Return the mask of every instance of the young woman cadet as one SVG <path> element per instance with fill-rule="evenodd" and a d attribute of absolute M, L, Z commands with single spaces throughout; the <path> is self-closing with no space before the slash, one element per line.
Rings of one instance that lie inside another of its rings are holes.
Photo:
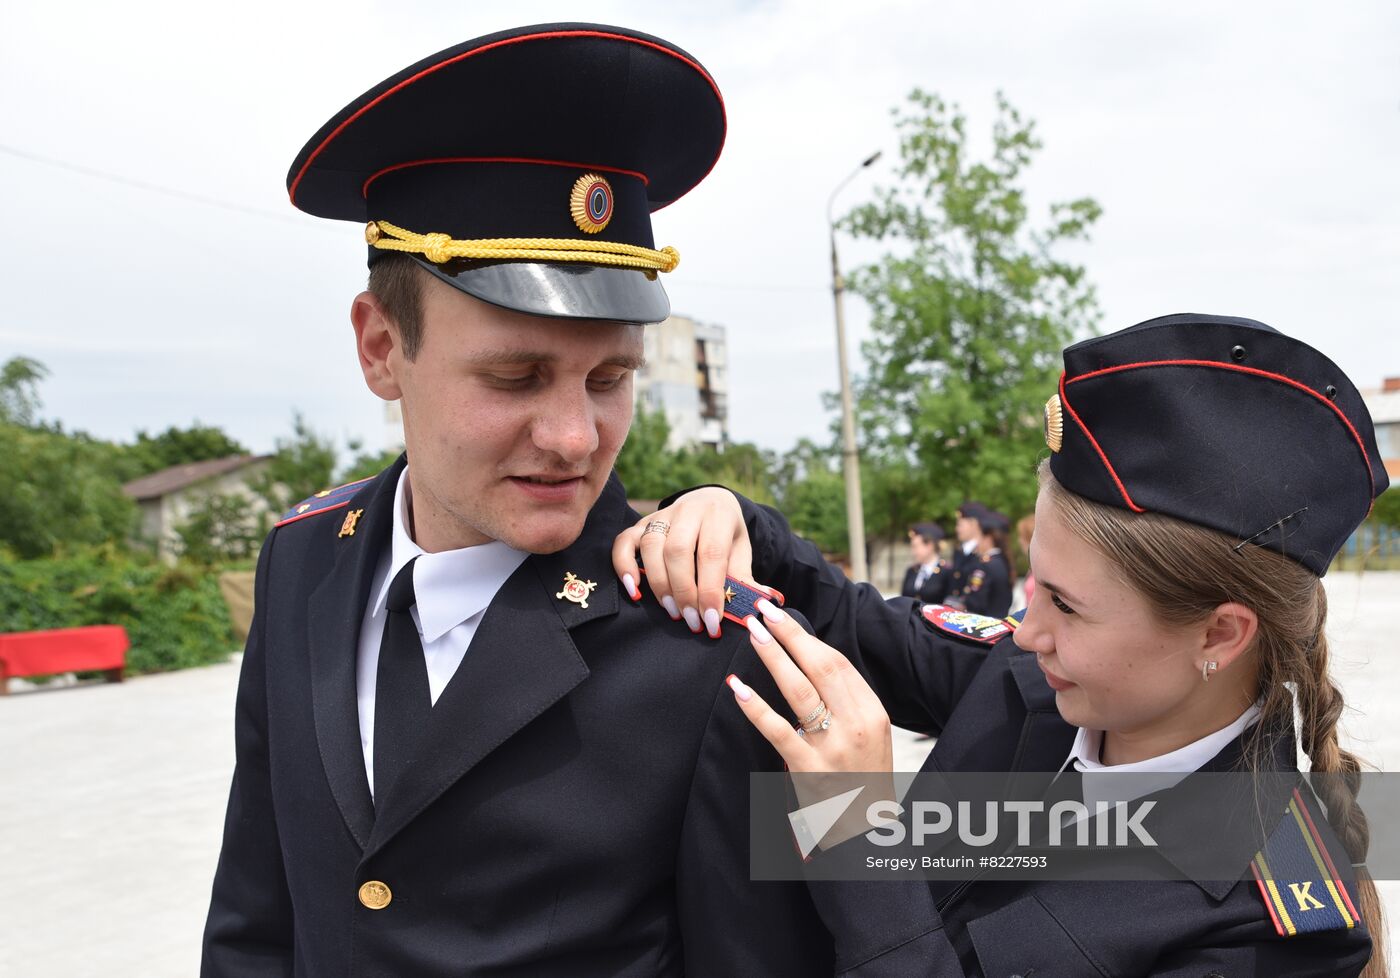
<path fill-rule="evenodd" d="M 778 587 L 829 646 L 766 601 L 746 622 L 792 713 L 780 713 L 732 676 L 735 701 L 796 772 L 873 772 L 892 768 L 889 724 L 939 734 L 926 771 L 1248 771 L 1289 771 L 1304 754 L 1314 772 L 1355 775 L 1359 761 L 1337 741 L 1342 698 L 1329 673 L 1322 573 L 1387 483 L 1367 411 L 1353 384 L 1324 355 L 1256 321 L 1177 314 L 1068 347 L 1060 386 L 1045 409 L 1049 462 L 1042 464 L 1031 563 L 1038 584 L 1024 619 L 1011 635 L 902 597 L 885 603 L 872 587 L 847 582 L 773 512 L 714 487 L 689 493 L 618 538 L 614 563 L 635 600 L 639 547 L 654 591 L 683 605 L 709 607 L 728 572 Z M 1349 776 L 1318 781 L 1327 821 L 1309 832 L 1318 864 L 1331 859 L 1326 900 L 1270 890 L 1247 858 L 1231 880 L 973 882 L 955 887 L 919 881 L 812 884 L 813 894 L 836 940 L 839 972 L 854 976 L 1050 975 L 1271 976 L 1386 974 L 1378 899 L 1369 879 L 1350 870 L 1365 859 L 1367 828 Z M 1199 811 L 1203 838 L 1214 830 L 1212 811 Z M 1270 844 L 1292 816 L 1278 812 Z M 809 720 L 799 734 L 791 717 Z"/>

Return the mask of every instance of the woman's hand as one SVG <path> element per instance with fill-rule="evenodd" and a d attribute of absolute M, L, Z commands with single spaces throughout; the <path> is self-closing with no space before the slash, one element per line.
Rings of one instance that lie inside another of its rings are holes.
<path fill-rule="evenodd" d="M 799 727 L 773 709 L 735 675 L 727 679 L 745 716 L 781 755 L 793 773 L 888 772 L 893 770 L 891 729 L 888 715 L 870 686 L 842 653 L 803 630 L 791 616 L 764 599 L 756 603 L 765 620 L 747 619 L 753 645 L 798 721 Z M 822 720 L 830 722 L 821 730 Z"/>
<path fill-rule="evenodd" d="M 637 559 L 638 551 L 646 570 L 646 583 L 673 620 L 684 619 L 693 632 L 707 631 L 712 638 L 718 637 L 725 600 L 725 575 L 752 583 L 752 551 L 739 503 L 732 492 L 718 487 L 706 487 L 686 493 L 668 507 L 642 519 L 615 539 L 612 564 L 633 601 L 642 597 L 638 585 L 642 577 Z M 645 531 L 648 525 L 665 524 L 665 530 Z"/>
<path fill-rule="evenodd" d="M 802 808 L 860 788 L 861 793 L 818 842 L 824 849 L 884 823 L 867 815 L 872 804 L 894 799 L 891 725 L 887 714 L 871 687 L 840 652 L 803 630 L 794 619 L 768 601 L 758 601 L 765 622 L 747 618 L 754 647 L 798 721 L 798 726 L 764 702 L 757 693 L 732 674 L 727 680 L 744 715 L 783 757 Z"/>

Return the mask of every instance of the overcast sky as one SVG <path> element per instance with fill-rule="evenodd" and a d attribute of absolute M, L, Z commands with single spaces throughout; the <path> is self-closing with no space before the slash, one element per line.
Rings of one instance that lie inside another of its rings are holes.
<path fill-rule="evenodd" d="M 458 2 L 196 4 L 155 0 L 55 3 L 21 0 L 0 7 L 0 283 L 0 361 L 21 353 L 46 363 L 45 416 L 111 439 L 201 420 L 267 451 L 299 409 L 319 431 L 381 447 L 383 407 L 365 388 L 353 354 L 347 307 L 365 279 L 360 226 L 306 218 L 286 203 L 285 174 L 296 151 L 340 106 L 397 69 L 462 40 L 519 24 L 582 19 L 633 27 L 671 40 L 705 63 L 726 95 L 730 131 L 721 163 L 696 191 L 655 217 L 657 243 L 677 246 L 684 262 L 666 281 L 675 311 L 727 326 L 733 360 L 730 429 L 733 437 L 782 450 L 802 436 L 824 437 L 829 421 L 820 403 L 836 376 L 825 218 L 827 194 L 865 155 L 882 148 L 886 157 L 841 195 L 842 210 L 888 179 L 896 145 L 889 112 L 916 85 L 962 104 L 983 139 L 998 87 L 1036 123 L 1045 145 L 1027 180 L 1038 214 L 1051 202 L 1090 194 L 1105 207 L 1092 243 L 1074 251 L 1099 289 L 1105 331 L 1174 311 L 1251 315 L 1316 345 L 1365 388 L 1400 370 L 1400 6 L 1389 3 L 1094 3 L 768 2 L 750 3 Z M 40 157 L 171 190 L 158 193 L 27 158 Z M 848 313 L 858 343 L 869 319 L 857 300 Z M 842 243 L 847 264 L 872 257 L 868 247 Z"/>

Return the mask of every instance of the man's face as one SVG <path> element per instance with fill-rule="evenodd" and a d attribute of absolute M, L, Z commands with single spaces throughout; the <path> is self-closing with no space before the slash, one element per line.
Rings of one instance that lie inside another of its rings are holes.
<path fill-rule="evenodd" d="M 423 338 L 414 360 L 406 360 L 398 343 L 387 361 L 401 394 L 406 447 L 409 457 L 415 539 L 424 549 L 443 550 L 499 540 L 528 553 L 551 553 L 571 545 L 581 533 L 587 514 L 600 495 L 628 431 L 633 411 L 633 374 L 644 358 L 641 326 L 546 318 L 507 310 L 475 299 L 423 275 Z"/>

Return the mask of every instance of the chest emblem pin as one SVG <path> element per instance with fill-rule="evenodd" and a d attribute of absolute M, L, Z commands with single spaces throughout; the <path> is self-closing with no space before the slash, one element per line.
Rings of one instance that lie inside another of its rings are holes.
<path fill-rule="evenodd" d="M 339 539 L 349 536 L 353 536 L 356 531 L 358 521 L 363 513 L 363 508 L 347 512 L 347 513 L 338 534 Z"/>
<path fill-rule="evenodd" d="M 583 580 L 570 572 L 566 572 L 563 588 L 560 592 L 556 593 L 556 599 L 564 599 L 577 604 L 584 609 L 588 608 L 588 597 L 597 586 L 596 582 Z"/>

